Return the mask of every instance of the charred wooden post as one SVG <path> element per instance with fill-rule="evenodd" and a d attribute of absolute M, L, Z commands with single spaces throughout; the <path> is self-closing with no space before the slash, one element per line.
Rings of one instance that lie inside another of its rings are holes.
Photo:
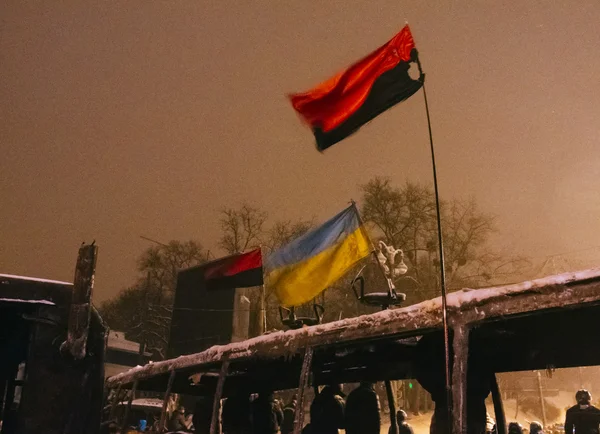
<path fill-rule="evenodd" d="M 89 329 L 91 310 L 91 300 L 93 288 L 98 248 L 94 243 L 87 245 L 82 245 L 79 251 L 75 272 L 73 288 L 72 299 L 69 316 L 67 340 L 61 346 L 61 350 L 62 354 L 69 355 L 78 361 L 82 359 L 86 356 L 87 341 Z"/>
<path fill-rule="evenodd" d="M 297 403 L 295 411 L 293 434 L 301 434 L 304 420 L 304 404 L 305 392 L 309 382 L 313 356 L 313 347 L 307 347 L 304 355 L 299 382 L 297 397 Z"/>
<path fill-rule="evenodd" d="M 112 403 L 111 402 L 111 407 L 108 419 L 112 421 L 113 420 L 115 419 L 116 411 L 119 401 L 120 394 L 122 385 L 120 383 L 115 392 Z"/>
<path fill-rule="evenodd" d="M 545 405 L 545 399 L 544 399 L 542 383 L 541 374 L 539 370 L 537 372 L 537 379 L 539 394 L 540 401 L 542 413 L 543 422 L 544 426 L 547 426 L 547 421 Z"/>
<path fill-rule="evenodd" d="M 507 430 L 506 419 L 502 398 L 497 380 L 495 374 L 492 374 L 491 389 L 492 398 L 494 407 L 494 411 L 496 418 L 497 434 L 507 434 Z"/>
<path fill-rule="evenodd" d="M 392 385 L 390 380 L 385 380 L 385 386 L 387 395 L 388 403 L 390 414 L 390 434 L 398 434 L 398 426 L 396 416 L 396 410 L 394 394 L 392 389 Z"/>
<path fill-rule="evenodd" d="M 210 434 L 219 434 L 220 431 L 219 426 L 220 426 L 219 419 L 220 406 L 222 397 L 225 380 L 227 376 L 229 365 L 229 361 L 225 359 L 222 363 L 220 371 L 214 398 L 212 416 L 210 430 Z"/>
<path fill-rule="evenodd" d="M 132 402 L 136 393 L 138 385 L 138 381 L 136 380 L 133 384 L 129 398 L 124 412 L 122 421 L 121 426 L 121 431 L 119 431 L 123 433 L 127 432 L 126 429 Z"/>
<path fill-rule="evenodd" d="M 164 431 L 166 420 L 166 414 L 168 402 L 171 392 L 173 384 L 175 377 L 175 370 L 171 370 L 166 390 L 164 396 L 159 425 L 159 433 L 165 432 Z"/>
<path fill-rule="evenodd" d="M 464 324 L 456 324 L 453 329 L 453 349 L 454 353 L 452 375 L 452 404 L 451 402 L 452 414 L 450 420 L 452 420 L 454 434 L 463 434 L 467 432 L 467 382 L 468 360 L 469 328 Z"/>

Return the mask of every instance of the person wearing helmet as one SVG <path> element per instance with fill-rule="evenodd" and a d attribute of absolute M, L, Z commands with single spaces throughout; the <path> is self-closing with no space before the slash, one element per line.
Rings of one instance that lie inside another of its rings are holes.
<path fill-rule="evenodd" d="M 574 434 L 575 430 L 579 434 L 600 434 L 600 410 L 597 408 L 591 405 L 591 395 L 586 389 L 581 389 L 576 394 L 577 405 L 574 406 L 568 409 L 566 413 L 565 426 L 565 434 Z"/>
<path fill-rule="evenodd" d="M 508 434 L 523 434 L 523 429 L 521 425 L 517 422 L 510 422 L 508 426 Z"/>
<path fill-rule="evenodd" d="M 407 413 L 403 410 L 398 410 L 396 414 L 397 423 L 398 427 L 398 434 L 414 434 L 412 427 L 408 424 L 407 419 Z M 392 432 L 392 427 L 390 426 L 388 433 L 391 434 Z"/>
<path fill-rule="evenodd" d="M 530 430 L 529 428 L 530 434 L 543 434 L 543 427 L 541 423 L 537 421 L 534 421 L 530 423 Z"/>

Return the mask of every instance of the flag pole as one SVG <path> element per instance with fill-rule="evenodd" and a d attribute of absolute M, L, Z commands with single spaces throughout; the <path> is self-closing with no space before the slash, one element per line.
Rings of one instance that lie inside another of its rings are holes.
<path fill-rule="evenodd" d="M 452 407 L 452 394 L 451 383 L 450 360 L 450 349 L 449 330 L 447 318 L 447 294 L 445 270 L 445 266 L 441 217 L 439 194 L 433 137 L 432 132 L 431 121 L 425 83 L 425 77 L 420 60 L 417 53 L 416 60 L 423 83 L 422 87 L 428 128 L 432 165 L 437 226 L 439 254 L 440 275 L 440 279 L 442 306 L 442 322 L 444 337 L 445 365 L 445 383 L 447 403 L 448 421 L 451 425 Z"/>

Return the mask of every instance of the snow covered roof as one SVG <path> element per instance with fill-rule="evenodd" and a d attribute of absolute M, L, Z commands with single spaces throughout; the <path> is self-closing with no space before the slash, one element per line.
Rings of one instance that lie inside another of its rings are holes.
<path fill-rule="evenodd" d="M 108 348 L 121 350 L 138 353 L 140 344 L 136 342 L 125 339 L 125 333 L 118 331 L 114 331 L 110 330 L 108 338 Z"/>
<path fill-rule="evenodd" d="M 29 304 L 36 304 L 51 305 L 55 305 L 55 303 L 51 301 L 39 299 L 40 300 L 25 300 L 21 299 L 5 298 L 0 298 L 0 303 L 4 303 Z"/>
<path fill-rule="evenodd" d="M 55 280 L 51 280 L 38 278 L 23 276 L 7 274 L 0 274 L 0 281 L 4 278 L 16 279 L 21 280 L 38 282 L 43 283 L 55 284 L 64 285 L 72 285 L 72 283 L 68 282 L 59 281 Z"/>
<path fill-rule="evenodd" d="M 140 398 L 132 400 L 132 408 L 151 408 L 161 410 L 163 405 L 163 399 L 147 398 Z M 123 401 L 118 404 L 121 405 L 127 405 L 128 403 L 127 401 Z"/>
<path fill-rule="evenodd" d="M 305 347 L 347 343 L 363 339 L 371 339 L 394 335 L 414 333 L 419 330 L 441 328 L 441 296 L 408 307 L 389 310 L 296 330 L 280 331 L 239 342 L 221 346 L 214 346 L 203 352 L 136 367 L 108 379 L 107 384 L 110 388 L 122 384 L 129 384 L 136 380 L 164 374 L 170 371 L 201 367 L 220 362 L 225 358 L 233 360 L 251 357 L 274 358 L 295 354 Z M 600 301 L 600 268 L 561 274 L 515 284 L 479 289 L 465 289 L 448 294 L 447 299 L 449 322 L 474 322 L 519 313 L 533 312 L 554 307 Z M 593 288 L 584 287 L 588 282 L 594 282 Z"/>

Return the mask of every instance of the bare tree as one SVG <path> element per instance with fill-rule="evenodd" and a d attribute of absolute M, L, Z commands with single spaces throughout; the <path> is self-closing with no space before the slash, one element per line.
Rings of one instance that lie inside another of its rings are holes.
<path fill-rule="evenodd" d="M 177 273 L 183 269 L 198 265 L 208 260 L 208 253 L 203 248 L 201 244 L 195 241 L 172 241 L 167 245 L 151 246 L 143 252 L 138 261 L 138 269 L 141 274 L 136 284 L 123 291 L 114 299 L 103 303 L 100 308 L 101 313 L 111 328 L 124 332 L 129 339 L 139 342 L 145 346 L 146 351 L 153 353 L 160 358 L 164 358 L 168 341 L 174 293 L 176 283 Z"/>
<path fill-rule="evenodd" d="M 260 245 L 264 234 L 264 226 L 267 219 L 267 213 L 257 208 L 251 206 L 247 204 L 243 204 L 240 208 L 236 209 L 232 208 L 225 208 L 221 210 L 221 220 L 220 220 L 222 235 L 220 239 L 219 244 L 227 253 L 232 254 L 246 250 Z"/>
<path fill-rule="evenodd" d="M 271 251 L 276 250 L 288 244 L 314 227 L 314 220 L 302 220 L 294 222 L 290 220 L 285 221 L 279 221 L 274 224 L 268 232 L 265 243 L 266 247 Z"/>
<path fill-rule="evenodd" d="M 407 182 L 400 188 L 394 187 L 388 178 L 375 178 L 361 187 L 363 193 L 362 216 L 372 227 L 375 235 L 404 250 L 409 267 L 409 272 L 420 284 L 420 294 L 412 294 L 415 301 L 432 297 L 437 293 L 439 269 L 435 204 L 433 191 L 429 188 L 413 183 Z M 496 231 L 495 218 L 479 210 L 476 202 L 472 198 L 468 200 L 456 199 L 441 202 L 441 209 L 445 254 L 445 262 L 448 285 L 452 288 L 500 283 L 516 275 L 527 263 L 523 258 L 502 255 L 489 247 L 490 238 Z"/>

